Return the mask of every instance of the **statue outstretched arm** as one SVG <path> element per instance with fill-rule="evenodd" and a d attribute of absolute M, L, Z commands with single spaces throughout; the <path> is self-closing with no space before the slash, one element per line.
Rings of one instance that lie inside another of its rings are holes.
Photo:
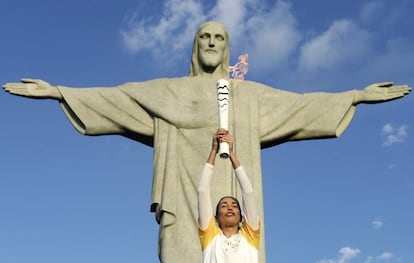
<path fill-rule="evenodd" d="M 57 88 L 42 80 L 36 79 L 22 79 L 20 83 L 7 83 L 3 85 L 3 89 L 11 94 L 21 96 L 37 99 L 53 99 L 60 100 L 64 99 Z"/>
<path fill-rule="evenodd" d="M 357 91 L 354 100 L 353 104 L 356 105 L 360 103 L 367 103 L 369 104 L 385 102 L 403 97 L 411 92 L 411 88 L 407 85 L 393 85 L 393 82 L 384 82 L 380 83 L 377 83 L 369 85 L 365 89 Z"/>

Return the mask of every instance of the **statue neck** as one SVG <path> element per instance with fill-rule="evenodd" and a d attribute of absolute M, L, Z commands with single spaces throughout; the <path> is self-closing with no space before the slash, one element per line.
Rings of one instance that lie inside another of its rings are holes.
<path fill-rule="evenodd" d="M 224 74 L 223 69 L 222 71 L 221 66 L 217 66 L 219 67 L 211 68 L 207 68 L 203 67 L 200 71 L 198 75 L 205 77 L 218 78 L 228 78 L 228 74 Z"/>

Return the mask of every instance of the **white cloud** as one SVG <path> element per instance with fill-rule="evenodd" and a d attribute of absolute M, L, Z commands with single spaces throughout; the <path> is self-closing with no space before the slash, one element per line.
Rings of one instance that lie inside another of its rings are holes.
<path fill-rule="evenodd" d="M 377 218 L 373 220 L 372 223 L 373 228 L 377 229 L 381 229 L 383 227 L 384 223 L 382 219 L 378 218 Z"/>
<path fill-rule="evenodd" d="M 355 248 L 356 249 L 349 247 L 343 247 L 338 251 L 338 255 L 336 259 L 323 259 L 316 262 L 319 263 L 346 263 L 351 262 L 352 259 L 358 256 L 361 252 L 359 249 Z M 369 256 L 365 259 L 364 263 L 386 263 L 386 262 L 390 263 L 391 261 L 392 260 L 396 258 L 394 254 L 390 252 L 384 252 L 379 255 L 375 256 Z"/>
<path fill-rule="evenodd" d="M 360 14 L 360 18 L 361 22 L 368 23 L 372 23 L 374 20 L 375 22 L 379 19 L 382 19 L 383 11 L 384 13 L 384 8 L 385 6 L 383 2 L 375 0 L 376 1 L 371 1 L 365 4 L 361 9 Z"/>
<path fill-rule="evenodd" d="M 204 20 L 201 3 L 193 0 L 169 0 L 164 2 L 161 12 L 163 15 L 158 22 L 153 23 L 145 18 L 141 18 L 139 13 L 135 13 L 127 18 L 127 28 L 121 31 L 122 40 L 127 49 L 135 53 L 145 50 L 151 51 L 153 55 L 159 55 L 163 58 L 170 56 L 175 52 L 171 51 L 179 51 L 192 42 L 193 36 L 197 26 Z"/>
<path fill-rule="evenodd" d="M 349 260 L 355 257 L 359 254 L 360 254 L 360 250 L 359 249 L 355 249 L 348 247 L 343 247 L 339 251 L 338 250 L 339 254 L 337 259 L 323 259 L 317 262 L 318 263 L 344 263 L 349 262 Z"/>
<path fill-rule="evenodd" d="M 244 28 L 239 26 L 244 24 L 244 19 L 246 15 L 246 7 L 247 3 L 242 0 L 218 0 L 216 5 L 210 14 L 213 20 L 219 21 L 224 24 L 231 35 L 231 40 L 237 39 L 239 34 L 237 28 Z"/>
<path fill-rule="evenodd" d="M 233 57 L 237 57 L 243 53 L 249 53 L 251 59 L 253 58 L 255 66 L 260 70 L 273 67 L 287 60 L 297 46 L 301 36 L 296 29 L 296 21 L 291 11 L 291 4 L 280 0 L 276 1 L 273 6 L 267 8 L 265 0 L 218 0 L 207 13 L 204 9 L 201 2 L 194 0 L 165 0 L 161 11 L 162 17 L 157 21 L 146 19 L 147 15 L 136 13 L 128 17 L 126 29 L 121 31 L 121 36 L 125 47 L 133 53 L 148 51 L 158 60 L 165 60 L 175 53 L 182 52 L 186 49 L 191 49 L 192 41 L 197 27 L 202 23 L 208 20 L 214 20 L 223 23 L 228 29 L 230 36 L 230 41 Z"/>
<path fill-rule="evenodd" d="M 390 29 L 384 23 L 396 25 L 395 19 L 401 23 L 400 15 L 393 19 L 389 18 L 389 12 L 399 14 L 392 5 L 388 8 L 384 2 L 370 1 L 362 7 L 357 20 L 344 19 L 333 21 L 328 28 L 311 38 L 304 41 L 302 37 L 316 31 L 312 27 L 308 31 L 298 28 L 305 25 L 299 25 L 291 1 L 279 0 L 274 1 L 256 0 L 220 0 L 209 2 L 205 0 L 166 0 L 159 3 L 150 2 L 153 10 L 140 9 L 128 16 L 126 24 L 120 33 L 125 47 L 134 54 L 144 52 L 152 55 L 154 60 L 175 63 L 174 59 L 190 52 L 195 31 L 200 24 L 208 20 L 215 20 L 225 24 L 230 34 L 231 58 L 232 65 L 240 54 L 249 53 L 250 72 L 260 75 L 275 71 L 281 72 L 289 68 L 289 73 L 298 75 L 306 83 L 318 70 L 336 72 L 340 69 L 344 69 L 339 75 L 317 74 L 319 81 L 323 83 L 330 75 L 336 82 L 342 77 L 348 81 L 350 77 L 364 76 L 365 79 L 376 79 L 380 76 L 403 80 L 412 76 L 410 70 L 413 65 L 413 48 L 410 39 L 398 37 L 382 37 L 384 29 L 389 33 Z M 292 65 L 297 65 L 297 72 L 292 72 Z M 377 32 L 377 28 L 382 28 L 382 32 Z"/>
<path fill-rule="evenodd" d="M 397 167 L 397 164 L 393 163 L 390 163 L 387 167 L 388 170 L 392 170 Z"/>
<path fill-rule="evenodd" d="M 408 126 L 406 125 L 402 125 L 398 127 L 395 127 L 390 124 L 387 124 L 383 126 L 381 133 L 384 139 L 384 140 L 382 144 L 384 146 L 391 146 L 392 144 L 404 142 L 407 139 L 408 135 Z"/>
<path fill-rule="evenodd" d="M 379 260 L 385 261 L 394 258 L 394 257 L 393 253 L 387 252 L 385 252 L 380 255 L 376 257 Z"/>
<path fill-rule="evenodd" d="M 341 255 L 338 261 L 338 262 L 343 263 L 356 256 L 360 253 L 360 250 L 358 249 L 353 249 L 349 247 L 344 247 L 339 250 L 339 252 Z"/>
<path fill-rule="evenodd" d="M 283 1 L 276 1 L 273 7 L 272 7 L 266 11 L 257 11 L 254 16 L 251 16 L 246 23 L 246 34 L 248 37 L 248 44 L 247 42 L 249 57 L 254 65 L 256 70 L 263 70 L 275 68 L 287 61 L 297 47 L 301 39 L 301 35 L 297 29 L 297 22 L 292 12 L 290 3 Z M 239 42 L 243 43 L 242 38 Z"/>
<path fill-rule="evenodd" d="M 338 20 L 331 25 L 328 30 L 306 43 L 302 46 L 299 61 L 299 69 L 303 71 L 311 71 L 319 69 L 325 70 L 349 63 L 355 63 L 355 61 L 359 61 L 365 57 L 369 50 L 369 46 L 371 42 L 371 37 L 369 32 L 360 27 L 355 23 L 349 20 Z"/>
<path fill-rule="evenodd" d="M 381 76 L 382 80 L 386 81 L 393 80 L 403 81 L 403 83 L 412 83 L 414 79 L 411 69 L 414 67 L 414 45 L 413 40 L 405 37 L 395 37 L 383 40 L 384 48 L 374 56 L 372 58 L 366 68 L 361 69 L 360 74 L 372 79 L 378 79 L 378 76 Z"/>
<path fill-rule="evenodd" d="M 391 262 L 391 260 L 395 258 L 395 255 L 393 253 L 389 252 L 383 252 L 383 253 L 377 256 L 373 257 L 374 256 L 370 256 L 363 262 L 366 263 L 374 263 L 387 262 Z"/>

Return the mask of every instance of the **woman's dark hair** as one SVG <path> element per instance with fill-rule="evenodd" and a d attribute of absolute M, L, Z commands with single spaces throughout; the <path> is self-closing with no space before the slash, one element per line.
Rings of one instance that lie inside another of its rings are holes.
<path fill-rule="evenodd" d="M 235 201 L 238 208 L 240 212 L 240 222 L 242 222 L 242 212 L 241 207 L 239 202 L 236 197 L 230 196 L 225 196 L 221 198 L 218 202 L 216 207 L 216 211 L 215 216 L 216 220 L 218 220 L 219 206 L 222 200 L 226 198 L 230 198 L 234 200 Z"/>

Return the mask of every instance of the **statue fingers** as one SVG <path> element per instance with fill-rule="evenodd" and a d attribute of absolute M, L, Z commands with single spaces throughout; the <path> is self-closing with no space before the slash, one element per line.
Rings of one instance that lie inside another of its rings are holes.
<path fill-rule="evenodd" d="M 16 83 L 5 83 L 7 84 L 3 85 L 3 89 L 5 90 L 11 94 L 26 96 L 28 95 L 28 90 L 26 86 L 26 84 Z"/>
<path fill-rule="evenodd" d="M 401 94 L 405 95 L 411 92 L 411 88 L 407 85 L 402 85 L 398 86 L 394 86 L 387 89 L 387 92 L 390 94 Z"/>
<path fill-rule="evenodd" d="M 43 98 L 44 96 L 44 91 L 40 90 L 38 85 L 34 83 L 8 83 L 3 86 L 5 90 L 11 94 L 28 97 L 37 98 Z"/>
<path fill-rule="evenodd" d="M 407 94 L 411 92 L 411 87 L 410 87 L 407 85 L 399 85 L 401 86 L 396 86 L 394 87 L 398 88 L 399 91 L 405 93 L 403 94 Z"/>

